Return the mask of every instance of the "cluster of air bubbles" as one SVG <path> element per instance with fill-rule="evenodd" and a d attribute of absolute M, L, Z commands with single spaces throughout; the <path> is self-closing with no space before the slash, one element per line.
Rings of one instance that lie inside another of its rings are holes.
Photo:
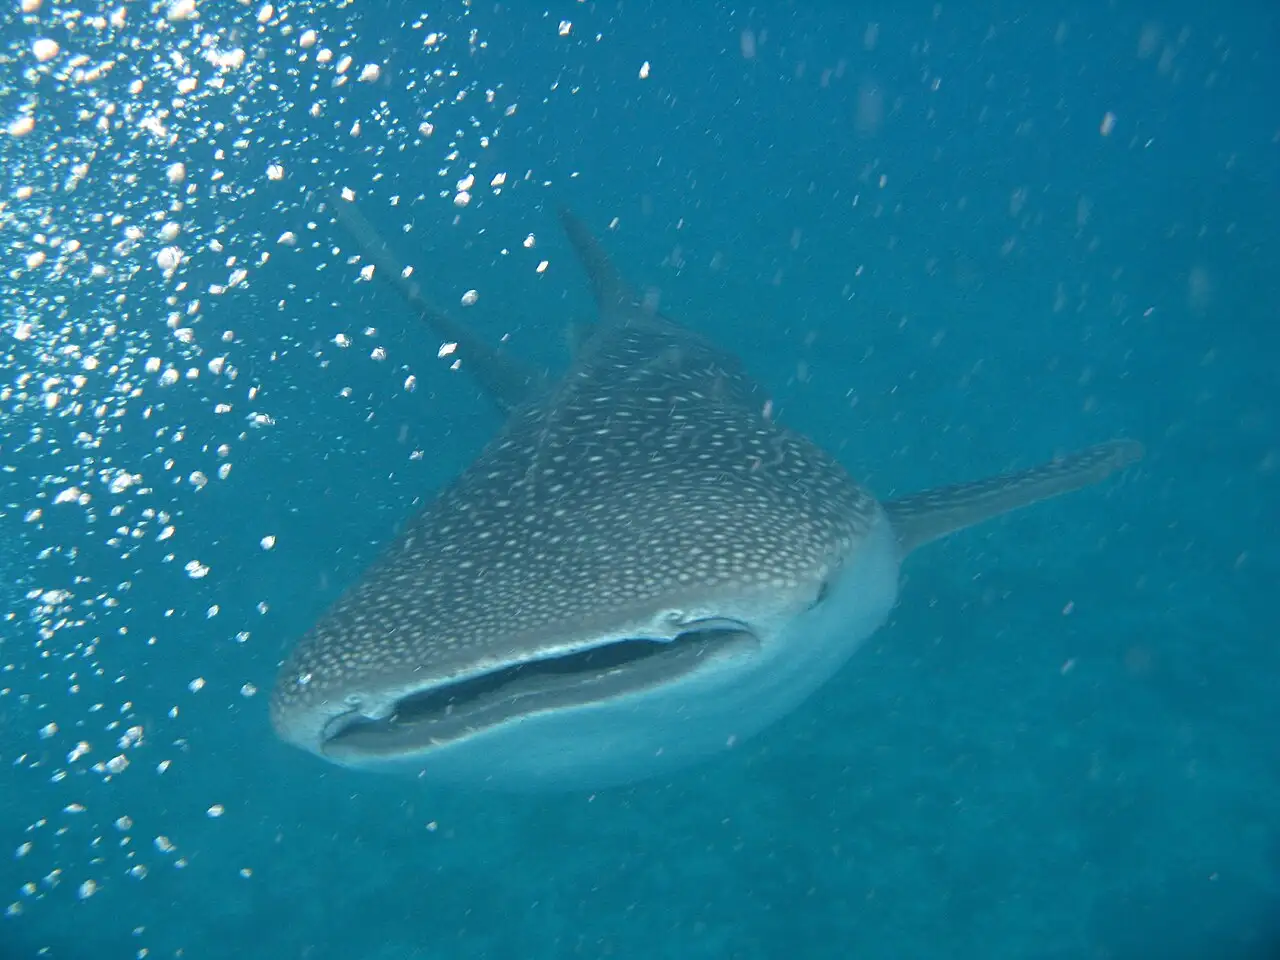
<path fill-rule="evenodd" d="M 84 0 L 8 0 L 22 24 L 0 42 L 0 163 L 5 173 L 0 205 L 0 467 L 4 482 L 0 654 L 0 790 L 7 806 L 0 842 L 10 841 L 21 883 L 0 891 L 0 914 L 27 917 L 40 902 L 96 898 L 115 887 L 190 865 L 182 839 L 200 824 L 235 822 L 234 797 L 174 796 L 172 768 L 202 762 L 200 729 L 187 721 L 188 705 L 223 697 L 225 710 L 253 699 L 265 677 L 247 653 L 212 660 L 212 650 L 246 651 L 269 602 L 261 596 L 243 610 L 218 593 L 228 525 L 209 521 L 209 497 L 255 497 L 241 477 L 245 452 L 278 429 L 278 399 L 295 379 L 315 375 L 317 354 L 369 336 L 314 305 L 344 297 L 358 276 L 315 201 L 338 182 L 368 194 L 383 158 L 405 155 L 407 164 L 432 171 L 416 197 L 383 198 L 382 209 L 427 203 L 448 223 L 532 177 L 495 168 L 491 147 L 517 109 L 497 88 L 466 77 L 467 58 L 485 46 L 462 1 L 394 27 L 347 4 L 217 2 L 213 0 L 95 3 Z M 368 26 L 416 39 L 419 55 L 391 71 L 360 32 Z M 289 539 L 266 527 L 243 532 L 243 562 L 284 563 Z M 332 286 L 321 298 L 295 280 L 300 271 Z M 395 380 L 411 392 L 419 376 L 404 369 Z M 387 360 L 386 346 L 372 342 L 367 356 Z M 254 874 L 248 850 L 239 877 Z"/>

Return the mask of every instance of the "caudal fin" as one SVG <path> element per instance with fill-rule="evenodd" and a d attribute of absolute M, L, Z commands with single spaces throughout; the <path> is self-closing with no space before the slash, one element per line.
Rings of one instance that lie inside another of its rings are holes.
<path fill-rule="evenodd" d="M 1143 457 L 1143 446 L 1134 440 L 1116 440 L 1085 449 L 1026 470 L 972 482 L 943 487 L 889 501 L 884 505 L 905 554 L 924 544 L 996 516 L 1097 483 Z"/>

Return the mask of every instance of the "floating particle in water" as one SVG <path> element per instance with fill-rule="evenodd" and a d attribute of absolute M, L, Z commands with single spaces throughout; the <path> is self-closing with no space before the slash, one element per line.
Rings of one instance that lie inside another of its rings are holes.
<path fill-rule="evenodd" d="M 167 7 L 166 14 L 167 19 L 174 22 L 178 22 L 190 19 L 196 15 L 196 4 L 195 0 L 175 0 Z"/>
<path fill-rule="evenodd" d="M 48 38 L 38 38 L 32 44 L 32 52 L 38 61 L 42 62 L 46 62 L 55 58 L 60 51 L 59 45 L 55 40 Z"/>
<path fill-rule="evenodd" d="M 181 264 L 183 259 L 183 253 L 182 249 L 176 246 L 168 246 L 158 251 L 155 258 L 157 264 L 161 269 L 167 273 L 171 273 L 177 269 Z"/>
<path fill-rule="evenodd" d="M 122 750 L 131 748 L 141 743 L 143 739 L 144 732 L 142 726 L 135 725 L 128 728 L 125 732 L 119 739 L 116 745 Z"/>

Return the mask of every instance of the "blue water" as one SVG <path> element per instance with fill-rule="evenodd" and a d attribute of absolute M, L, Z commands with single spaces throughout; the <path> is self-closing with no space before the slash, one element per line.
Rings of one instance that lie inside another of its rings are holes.
<path fill-rule="evenodd" d="M 250 8 L 204 2 L 195 21 L 130 9 L 125 27 L 63 20 L 76 4 L 46 1 L 37 14 L 7 20 L 2 80 L 5 269 L 0 358 L 0 526 L 6 581 L 0 619 L 0 957 L 332 958 L 781 957 L 1259 960 L 1280 956 L 1280 552 L 1280 392 L 1276 388 L 1280 245 L 1280 9 L 1268 4 L 1040 4 L 1016 17 L 1007 5 L 681 4 L 428 5 L 339 3 Z M 815 698 L 767 733 L 684 775 L 621 790 L 531 798 L 447 789 L 331 768 L 272 739 L 265 699 L 282 655 L 420 503 L 467 464 L 499 425 L 497 415 L 387 287 L 363 282 L 307 195 L 333 186 L 352 186 L 436 299 L 514 352 L 563 367 L 571 325 L 591 317 L 589 298 L 555 225 L 554 202 L 570 203 L 667 313 L 734 350 L 772 391 L 780 417 L 818 440 L 880 497 L 1013 469 L 1117 435 L 1142 439 L 1149 455 L 1122 479 L 949 538 L 910 558 L 896 615 Z M 117 64 L 102 77 L 72 79 L 74 53 Z M 172 241 L 188 258 L 166 280 L 155 254 Z M 202 47 L 248 52 L 240 66 L 209 63 Z M 65 183 L 79 157 L 93 159 L 74 193 Z M 58 56 L 39 61 L 32 40 L 57 38 Z M 453 202 L 469 171 L 471 203 Z"/>

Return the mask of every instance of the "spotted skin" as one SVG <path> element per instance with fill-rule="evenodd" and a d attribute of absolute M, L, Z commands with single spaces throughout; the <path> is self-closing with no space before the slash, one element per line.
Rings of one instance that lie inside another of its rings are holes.
<path fill-rule="evenodd" d="M 764 394 L 732 358 L 665 320 L 637 309 L 629 320 L 590 342 L 556 390 L 519 411 L 475 463 L 405 528 L 383 555 L 300 642 L 282 671 L 274 707 L 277 716 L 336 696 L 397 681 L 411 668 L 423 684 L 466 676 L 501 664 L 544 657 L 564 647 L 564 624 L 597 620 L 684 595 L 694 598 L 786 587 L 808 579 L 864 533 L 876 504 L 825 451 L 767 418 Z"/>

